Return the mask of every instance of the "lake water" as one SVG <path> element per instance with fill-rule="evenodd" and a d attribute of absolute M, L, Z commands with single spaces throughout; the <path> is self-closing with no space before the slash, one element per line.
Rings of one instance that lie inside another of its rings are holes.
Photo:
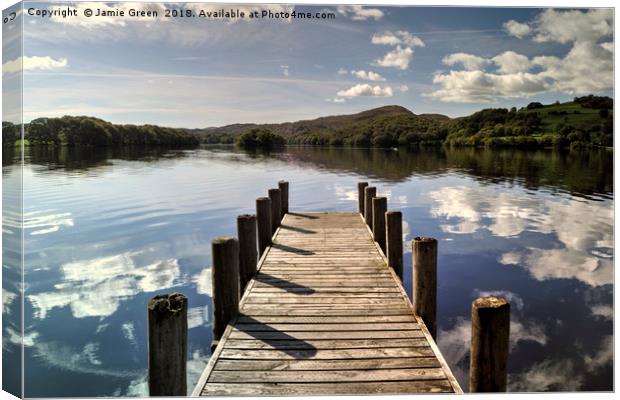
<path fill-rule="evenodd" d="M 254 212 L 254 200 L 282 179 L 290 181 L 290 206 L 295 211 L 356 211 L 358 181 L 368 181 L 389 198 L 389 209 L 402 210 L 405 223 L 405 287 L 411 293 L 411 254 L 409 241 L 417 235 L 432 236 L 439 240 L 438 297 L 438 344 L 465 391 L 467 380 L 471 301 L 477 297 L 491 293 L 505 296 L 512 304 L 509 390 L 517 391 L 612 390 L 613 324 L 613 156 L 611 152 L 556 153 L 551 151 L 443 150 L 408 151 L 293 147 L 274 153 L 248 153 L 228 147 L 212 147 L 193 150 L 119 150 L 29 149 L 23 174 L 25 259 L 25 375 L 26 397 L 146 395 L 146 303 L 156 294 L 179 290 L 189 298 L 188 386 L 191 390 L 211 354 L 210 241 L 218 235 L 236 235 L 236 215 Z M 12 344 L 17 328 L 9 323 L 19 314 L 14 253 L 10 253 L 11 237 L 19 230 L 10 211 L 18 202 L 19 167 L 10 160 L 17 155 L 6 153 L 3 168 L 5 253 L 3 294 L 5 358 L 18 360 L 19 350 Z"/>

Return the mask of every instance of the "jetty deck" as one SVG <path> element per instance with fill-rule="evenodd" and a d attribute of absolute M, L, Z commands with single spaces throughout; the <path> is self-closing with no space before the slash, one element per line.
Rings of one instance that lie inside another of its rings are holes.
<path fill-rule="evenodd" d="M 386 258 L 360 213 L 290 213 L 285 214 L 273 237 L 273 244 L 266 249 L 259 261 L 256 274 L 246 287 L 239 304 L 239 314 L 229 322 L 193 394 L 208 396 L 259 395 L 303 395 L 462 392 L 422 319 L 416 315 L 397 274 L 388 266 Z"/>

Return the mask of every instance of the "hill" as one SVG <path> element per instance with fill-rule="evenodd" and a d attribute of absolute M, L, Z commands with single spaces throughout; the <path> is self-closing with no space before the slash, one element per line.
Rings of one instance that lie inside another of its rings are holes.
<path fill-rule="evenodd" d="M 514 107 L 509 110 L 504 108 L 481 110 L 469 116 L 453 119 L 447 123 L 448 133 L 445 143 L 449 145 L 482 146 L 498 147 L 507 146 L 532 147 L 562 147 L 613 146 L 613 100 L 608 97 L 590 96 L 577 97 L 571 102 L 544 105 L 536 101 L 518 110 Z"/>
<path fill-rule="evenodd" d="M 277 135 L 281 136 L 289 143 L 323 145 L 329 144 L 338 145 L 373 146 L 387 147 L 418 143 L 440 143 L 448 132 L 441 128 L 444 122 L 449 121 L 448 117 L 438 114 L 417 115 L 403 107 L 394 105 L 377 108 L 354 114 L 329 116 L 314 119 L 276 124 L 236 124 L 215 128 L 209 128 L 196 132 L 204 143 L 231 143 L 240 135 L 252 129 L 266 129 Z"/>

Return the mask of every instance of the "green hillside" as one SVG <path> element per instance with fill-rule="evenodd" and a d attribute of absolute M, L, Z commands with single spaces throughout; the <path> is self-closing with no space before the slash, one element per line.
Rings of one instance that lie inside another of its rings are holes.
<path fill-rule="evenodd" d="M 204 143 L 233 143 L 238 136 L 252 129 L 266 129 L 279 136 L 283 137 L 288 143 L 299 144 L 326 145 L 336 145 L 389 147 L 402 145 L 422 143 L 435 143 L 440 144 L 448 133 L 442 126 L 449 118 L 440 114 L 416 115 L 404 107 L 396 106 L 385 106 L 350 115 L 327 116 L 311 120 L 306 120 L 276 124 L 237 124 L 216 128 L 210 128 L 200 131 L 195 131 Z"/>
<path fill-rule="evenodd" d="M 520 109 L 485 109 L 466 117 L 456 118 L 447 124 L 449 132 L 445 142 L 450 145 L 481 146 L 499 147 L 504 146 L 537 147 L 558 147 L 613 146 L 613 100 L 608 97 L 589 96 L 576 97 L 572 102 L 544 105 L 534 102 Z"/>

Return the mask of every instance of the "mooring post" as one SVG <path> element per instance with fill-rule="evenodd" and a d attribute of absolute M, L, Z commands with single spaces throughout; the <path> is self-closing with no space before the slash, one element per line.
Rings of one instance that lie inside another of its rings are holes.
<path fill-rule="evenodd" d="M 507 362 L 509 350 L 510 310 L 510 305 L 504 298 L 496 297 L 483 297 L 475 300 L 472 304 L 472 323 L 471 340 L 469 386 L 470 392 L 505 392 L 507 383 Z"/>
<path fill-rule="evenodd" d="M 386 235 L 385 214 L 387 211 L 387 197 L 375 197 L 372 199 L 373 213 L 373 218 L 372 227 L 374 239 L 377 242 L 385 255 L 386 249 Z"/>
<path fill-rule="evenodd" d="M 260 197 L 256 199 L 256 206 L 257 224 L 259 257 L 262 256 L 266 248 L 272 244 L 271 200 L 267 197 Z"/>
<path fill-rule="evenodd" d="M 188 303 L 186 297 L 178 292 L 164 295 L 159 295 L 151 299 L 148 304 L 148 383 L 150 396 L 187 396 L 186 368 L 187 346 L 187 333 L 188 329 L 187 314 Z"/>
<path fill-rule="evenodd" d="M 376 197 L 376 187 L 368 187 L 370 186 L 364 188 L 364 216 L 366 224 L 372 229 L 372 198 Z"/>
<path fill-rule="evenodd" d="M 236 238 L 227 236 L 223 236 L 214 239 L 212 242 L 212 296 L 214 317 L 213 320 L 213 340 L 218 342 L 224 332 L 228 323 L 237 315 L 240 297 L 239 286 L 239 244 Z"/>
<path fill-rule="evenodd" d="M 423 237 L 417 237 L 412 241 L 413 253 L 413 289 L 414 313 L 422 318 L 433 338 L 436 338 L 436 314 L 437 300 L 436 296 L 437 290 L 437 240 L 433 238 Z"/>
<path fill-rule="evenodd" d="M 402 213 L 399 211 L 389 211 L 385 214 L 386 234 L 386 241 L 388 265 L 394 270 L 402 282 L 403 280 L 403 248 L 402 225 Z"/>
<path fill-rule="evenodd" d="M 368 183 L 366 182 L 358 182 L 358 210 L 360 214 L 365 215 L 365 189 L 368 185 Z"/>
<path fill-rule="evenodd" d="M 281 217 L 285 217 L 283 216 L 288 213 L 289 209 L 289 183 L 288 181 L 280 180 L 278 183 L 278 187 L 280 191 L 281 197 Z"/>
<path fill-rule="evenodd" d="M 272 231 L 271 230 L 272 236 L 279 226 L 281 221 L 281 190 L 273 188 L 268 190 L 268 195 L 271 202 L 271 223 L 272 223 L 271 227 Z"/>
<path fill-rule="evenodd" d="M 245 288 L 247 284 L 252 278 L 256 272 L 258 258 L 257 251 L 257 221 L 255 215 L 246 214 L 237 216 L 237 226 L 239 246 L 239 265 L 240 289 L 241 293 Z"/>

